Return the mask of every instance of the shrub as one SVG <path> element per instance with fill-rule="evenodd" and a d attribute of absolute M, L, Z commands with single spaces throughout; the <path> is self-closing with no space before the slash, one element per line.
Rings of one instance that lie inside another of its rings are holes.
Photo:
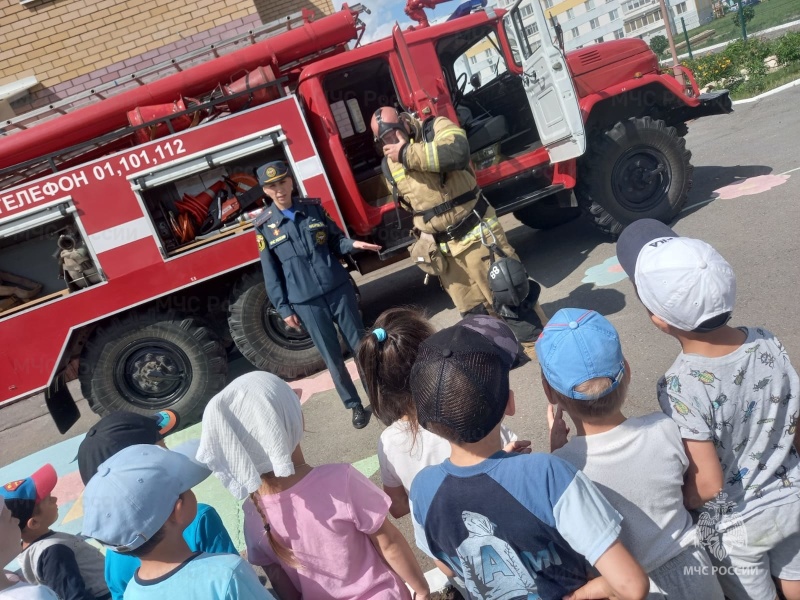
<path fill-rule="evenodd" d="M 684 61 L 684 65 L 692 70 L 699 86 L 703 87 L 712 82 L 718 82 L 731 91 L 740 90 L 757 93 L 766 89 L 768 82 L 767 78 L 768 70 L 763 60 L 774 53 L 781 65 L 800 63 L 800 32 L 792 32 L 772 41 L 767 41 L 753 37 L 746 41 L 738 40 L 727 45 L 723 52 L 703 56 L 697 59 Z M 742 71 L 746 71 L 746 78 Z"/>
<path fill-rule="evenodd" d="M 694 60 L 688 60 L 683 63 L 692 71 L 699 86 L 703 87 L 709 83 L 714 82 L 719 82 L 735 76 L 740 73 L 732 61 L 722 53 L 717 53 L 704 56 Z"/>
<path fill-rule="evenodd" d="M 748 6 L 744 6 L 739 10 L 733 12 L 733 19 L 736 26 L 739 27 L 741 26 L 740 18 L 743 16 L 745 24 L 749 23 L 753 19 L 755 15 L 755 10 L 753 6 L 749 5 Z"/>
<path fill-rule="evenodd" d="M 657 35 L 652 37 L 649 44 L 651 49 L 658 57 L 662 57 L 669 46 L 669 43 L 666 37 L 662 35 Z"/>
<path fill-rule="evenodd" d="M 790 32 L 777 39 L 773 46 L 774 53 L 777 57 L 780 64 L 787 64 L 795 62 L 800 62 L 800 32 Z"/>

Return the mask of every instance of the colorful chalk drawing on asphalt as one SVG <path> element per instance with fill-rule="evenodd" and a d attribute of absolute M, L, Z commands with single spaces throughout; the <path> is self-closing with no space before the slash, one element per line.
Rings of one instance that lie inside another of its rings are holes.
<path fill-rule="evenodd" d="M 581 281 L 584 283 L 590 283 L 599 286 L 606 286 L 615 284 L 627 278 L 627 276 L 620 264 L 616 256 L 612 256 L 599 265 L 591 267 L 585 271 L 585 276 Z"/>
<path fill-rule="evenodd" d="M 78 469 L 77 450 L 85 434 L 58 443 L 1 468 L 0 473 L 0 484 L 25 478 L 46 463 L 52 464 L 60 478 L 52 494 L 58 499 L 59 519 L 52 529 L 78 535 L 81 530 L 83 518 L 82 496 L 84 488 Z M 240 502 L 234 499 L 215 477 L 211 476 L 194 489 L 199 501 L 213 506 L 220 515 L 236 547 L 241 551 L 245 546 L 242 530 L 243 516 Z M 290 383 L 303 404 L 317 393 L 335 389 L 329 372 L 325 371 L 315 376 Z M 186 442 L 200 439 L 201 423 L 168 436 L 167 446 L 174 448 Z M 354 462 L 353 466 L 370 478 L 379 470 L 377 454 Z M 358 380 L 358 373 L 353 361 L 349 360 L 346 364 L 354 380 Z M 15 561 L 8 566 L 13 569 L 18 568 Z"/>
<path fill-rule="evenodd" d="M 712 196 L 718 199 L 727 200 L 763 193 L 783 184 L 789 179 L 790 175 L 786 174 L 774 175 L 765 175 L 747 178 L 741 181 L 718 189 L 713 192 Z"/>

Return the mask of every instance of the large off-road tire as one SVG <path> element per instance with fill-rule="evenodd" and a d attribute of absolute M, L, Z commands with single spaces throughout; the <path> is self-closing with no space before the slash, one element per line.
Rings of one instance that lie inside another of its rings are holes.
<path fill-rule="evenodd" d="M 613 235 L 618 235 L 627 224 L 642 218 L 652 218 L 668 223 L 677 216 L 686 202 L 692 181 L 691 153 L 686 148 L 684 139 L 662 121 L 643 116 L 616 123 L 614 127 L 591 139 L 589 152 L 578 163 L 578 185 L 575 191 L 580 205 L 599 228 Z"/>
<path fill-rule="evenodd" d="M 582 212 L 579 207 L 568 206 L 568 198 L 565 203 L 563 196 L 567 197 L 573 193 L 570 189 L 552 195 L 514 212 L 514 216 L 523 224 L 533 229 L 546 230 L 554 228 L 578 218 Z"/>
<path fill-rule="evenodd" d="M 305 330 L 299 331 L 289 328 L 271 304 L 267 295 L 263 277 L 260 272 L 251 272 L 244 275 L 232 290 L 228 319 L 229 328 L 235 344 L 243 356 L 258 369 L 268 371 L 286 379 L 294 379 L 312 374 L 325 368 L 325 363 Z"/>
<path fill-rule="evenodd" d="M 167 408 L 177 411 L 185 425 L 201 420 L 204 405 L 226 385 L 228 364 L 225 349 L 211 330 L 195 319 L 183 317 L 171 312 L 148 311 L 133 313 L 111 319 L 97 328 L 84 348 L 80 362 L 79 377 L 83 394 L 95 412 L 102 415 L 121 410 L 146 414 Z"/>

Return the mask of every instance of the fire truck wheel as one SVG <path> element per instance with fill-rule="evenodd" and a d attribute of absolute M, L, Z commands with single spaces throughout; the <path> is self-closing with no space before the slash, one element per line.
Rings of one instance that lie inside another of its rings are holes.
<path fill-rule="evenodd" d="M 546 230 L 554 228 L 576 219 L 581 213 L 581 208 L 568 206 L 571 190 L 566 190 L 552 195 L 514 212 L 514 216 L 525 225 L 533 229 Z M 559 202 L 565 199 L 564 206 Z M 567 197 L 562 199 L 562 195 Z"/>
<path fill-rule="evenodd" d="M 287 327 L 283 320 L 268 300 L 262 274 L 258 272 L 250 272 L 243 277 L 232 290 L 228 319 L 229 328 L 234 341 L 241 354 L 258 369 L 268 371 L 286 379 L 293 379 L 307 376 L 325 369 L 325 363 L 307 333 Z"/>
<path fill-rule="evenodd" d="M 663 121 L 644 116 L 617 123 L 614 127 L 592 139 L 589 150 L 579 162 L 576 196 L 582 208 L 601 230 L 617 236 L 627 224 L 642 218 L 652 218 L 668 223 L 676 217 L 685 204 L 692 181 L 691 152 L 686 149 L 685 141 L 673 127 L 668 127 Z"/>
<path fill-rule="evenodd" d="M 80 362 L 79 377 L 83 394 L 88 400 L 92 409 L 102 415 L 121 410 L 145 414 L 168 408 L 177 411 L 184 424 L 200 421 L 205 403 L 226 385 L 228 365 L 225 349 L 210 329 L 194 319 L 182 317 L 172 313 L 149 311 L 115 318 L 99 326 L 85 347 Z"/>

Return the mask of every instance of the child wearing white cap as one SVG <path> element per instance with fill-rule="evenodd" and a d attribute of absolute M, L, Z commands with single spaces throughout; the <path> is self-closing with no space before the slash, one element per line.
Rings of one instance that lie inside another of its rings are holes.
<path fill-rule="evenodd" d="M 800 467 L 797 422 L 800 411 L 800 381 L 781 342 L 764 328 L 733 328 L 727 324 L 735 304 L 736 282 L 732 268 L 714 248 L 700 240 L 681 237 L 658 221 L 644 219 L 627 226 L 617 242 L 617 255 L 657 328 L 680 341 L 682 352 L 658 383 L 658 397 L 662 410 L 678 424 L 690 464 L 684 489 L 685 505 L 691 509 L 701 509 L 697 528 L 719 575 L 725 595 L 732 600 L 776 597 L 776 583 L 787 600 L 800 599 Z"/>
<path fill-rule="evenodd" d="M 300 444 L 303 433 L 303 417 L 298 397 L 285 381 L 270 373 L 252 372 L 237 378 L 211 400 L 204 411 L 202 436 L 197 458 L 210 467 L 230 493 L 244 502 L 244 533 L 249 561 L 264 568 L 277 595 L 282 598 L 386 600 L 410 600 L 411 596 L 404 582 L 408 582 L 418 600 L 428 600 L 429 586 L 406 540 L 388 518 L 390 499 L 350 464 L 330 464 L 313 467 L 306 462 Z"/>
<path fill-rule="evenodd" d="M 674 600 L 722 600 L 723 596 L 705 549 L 696 546 L 696 532 L 691 516 L 684 506 L 681 490 L 688 464 L 678 428 L 672 420 L 661 412 L 627 419 L 622 412 L 631 378 L 630 366 L 624 358 L 618 334 L 611 323 L 596 311 L 569 308 L 560 310 L 550 319 L 535 346 L 542 371 L 542 385 L 550 403 L 548 415 L 552 431 L 562 431 L 561 440 L 551 439 L 553 453 L 582 471 L 601 491 L 614 508 L 623 516 L 621 540 L 652 579 L 648 599 L 667 598 Z M 568 441 L 561 411 L 566 410 L 577 428 L 577 435 Z"/>
<path fill-rule="evenodd" d="M 273 598 L 262 585 L 250 565 L 237 555 L 192 552 L 183 536 L 183 532 L 196 516 L 197 502 L 191 489 L 209 476 L 211 471 L 180 453 L 149 444 L 129 446 L 120 451 L 100 465 L 88 484 L 83 496 L 84 512 L 83 533 L 117 552 L 133 554 L 142 561 L 123 594 L 126 600 L 177 598 L 184 600 L 233 600 L 244 598 L 257 600 Z"/>

